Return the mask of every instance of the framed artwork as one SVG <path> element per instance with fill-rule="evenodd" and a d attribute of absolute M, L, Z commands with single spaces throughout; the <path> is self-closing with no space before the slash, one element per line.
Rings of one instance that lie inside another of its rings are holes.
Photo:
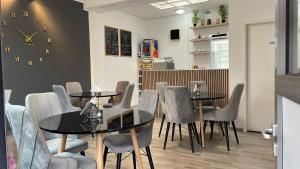
<path fill-rule="evenodd" d="M 120 40 L 121 44 L 120 49 L 121 47 L 121 56 L 132 56 L 132 33 L 130 31 L 120 30 Z"/>
<path fill-rule="evenodd" d="M 118 29 L 106 26 L 105 27 L 105 53 L 106 55 L 119 56 L 119 42 L 118 33 Z"/>

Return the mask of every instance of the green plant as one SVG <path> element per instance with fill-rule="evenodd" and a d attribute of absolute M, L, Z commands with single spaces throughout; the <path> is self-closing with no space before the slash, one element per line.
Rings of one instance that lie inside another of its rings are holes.
<path fill-rule="evenodd" d="M 228 12 L 225 6 L 226 5 L 220 5 L 219 8 L 218 12 L 222 19 L 223 20 L 227 19 Z"/>
<path fill-rule="evenodd" d="M 192 21 L 193 25 L 197 25 L 198 21 L 199 21 L 199 17 L 198 16 L 199 10 L 193 10 L 192 13 L 193 11 Z"/>

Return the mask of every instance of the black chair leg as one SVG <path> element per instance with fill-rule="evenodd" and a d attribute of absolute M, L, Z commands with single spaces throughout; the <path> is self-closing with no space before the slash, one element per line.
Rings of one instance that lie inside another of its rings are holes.
<path fill-rule="evenodd" d="M 232 124 L 235 136 L 237 143 L 238 145 L 239 143 L 239 141 L 236 129 L 234 121 L 232 121 Z"/>
<path fill-rule="evenodd" d="M 205 119 L 204 124 L 204 135 L 206 130 L 207 125 L 207 121 Z"/>
<path fill-rule="evenodd" d="M 136 155 L 134 151 L 132 151 L 132 155 L 133 163 L 133 169 L 136 169 Z"/>
<path fill-rule="evenodd" d="M 172 136 L 171 141 L 174 141 L 174 136 L 176 125 L 177 124 L 173 123 L 172 132 Z"/>
<path fill-rule="evenodd" d="M 227 150 L 230 151 L 229 142 L 228 128 L 228 122 L 224 122 L 225 128 L 225 139 L 227 147 Z"/>
<path fill-rule="evenodd" d="M 222 122 L 219 122 L 219 125 L 221 129 L 222 134 L 224 137 L 224 131 Z"/>
<path fill-rule="evenodd" d="M 116 169 L 121 169 L 122 153 L 117 153 L 117 164 Z"/>
<path fill-rule="evenodd" d="M 159 134 L 159 138 L 161 135 L 161 134 L 164 122 L 165 118 L 165 114 L 163 114 L 162 117 L 160 129 Z"/>
<path fill-rule="evenodd" d="M 168 122 L 167 125 L 165 137 L 164 145 L 163 150 L 167 149 L 166 148 L 167 141 L 169 132 L 170 124 L 170 122 Z"/>
<path fill-rule="evenodd" d="M 214 121 L 210 121 L 211 132 L 210 139 L 211 141 L 213 138 L 213 133 L 214 125 Z"/>
<path fill-rule="evenodd" d="M 198 144 L 200 144 L 200 141 L 197 129 L 196 123 L 195 122 L 192 124 L 195 132 L 195 134 Z"/>
<path fill-rule="evenodd" d="M 180 141 L 182 141 L 182 135 L 181 128 L 181 124 L 179 124 L 179 129 Z"/>
<path fill-rule="evenodd" d="M 104 154 L 103 155 L 104 167 L 105 167 L 106 162 L 108 153 L 108 149 L 109 151 L 108 147 L 105 146 Z"/>
<path fill-rule="evenodd" d="M 192 132 L 193 128 L 191 123 L 189 124 L 188 125 L 189 135 L 190 139 L 191 149 L 192 149 L 192 153 L 194 153 L 193 139 L 193 130 Z"/>
<path fill-rule="evenodd" d="M 146 151 L 150 166 L 151 169 L 154 169 L 154 166 L 152 157 L 151 153 L 150 148 L 148 145 L 146 148 L 145 146 Z"/>
<path fill-rule="evenodd" d="M 83 156 L 85 156 L 85 152 L 83 151 L 82 151 L 79 153 Z"/>

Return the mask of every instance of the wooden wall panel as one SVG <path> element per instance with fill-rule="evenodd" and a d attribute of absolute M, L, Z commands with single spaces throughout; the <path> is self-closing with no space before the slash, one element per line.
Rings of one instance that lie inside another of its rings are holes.
<path fill-rule="evenodd" d="M 228 69 L 211 69 L 209 70 L 148 70 L 142 71 L 142 90 L 148 89 L 155 90 L 156 90 L 156 83 L 159 82 L 166 82 L 171 86 L 189 86 L 189 82 L 192 81 L 204 81 L 206 82 L 208 86 L 209 92 L 218 93 L 222 93 L 226 95 L 225 99 L 216 100 L 215 103 L 216 106 L 223 107 L 227 104 L 228 100 Z M 158 111 L 157 116 L 160 117 L 161 115 L 160 111 Z"/>

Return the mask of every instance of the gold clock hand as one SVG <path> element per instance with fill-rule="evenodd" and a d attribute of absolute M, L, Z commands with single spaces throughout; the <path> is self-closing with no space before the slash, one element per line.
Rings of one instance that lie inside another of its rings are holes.
<path fill-rule="evenodd" d="M 27 40 L 32 43 L 32 38 L 38 33 L 36 32 L 34 33 L 29 37 L 28 36 Z"/>
<path fill-rule="evenodd" d="M 26 34 L 21 31 L 18 27 L 16 27 L 17 31 L 22 35 L 23 35 L 25 39 L 24 38 L 25 42 L 30 42 L 30 40 Z"/>

